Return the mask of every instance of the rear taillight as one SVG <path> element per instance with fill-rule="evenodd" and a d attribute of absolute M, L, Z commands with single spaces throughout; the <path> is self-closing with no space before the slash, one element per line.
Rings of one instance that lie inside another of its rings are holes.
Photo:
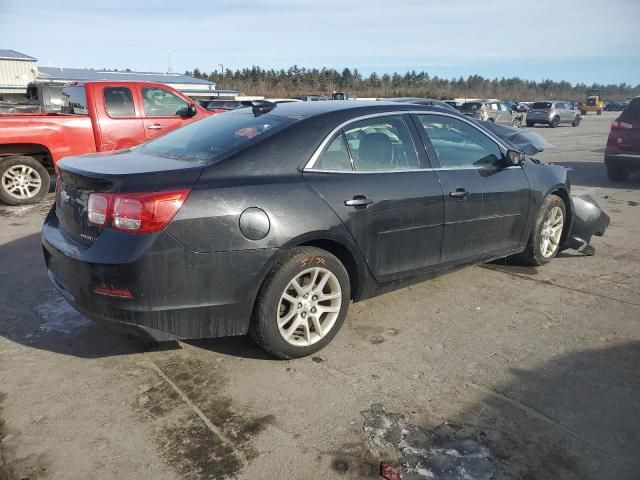
<path fill-rule="evenodd" d="M 103 194 L 93 193 L 89 195 L 88 206 L 88 221 L 99 226 L 105 226 L 109 218 L 109 214 L 111 198 L 111 194 Z"/>
<path fill-rule="evenodd" d="M 614 120 L 611 125 L 611 129 L 617 130 L 618 129 L 632 129 L 633 125 L 628 123 L 617 120 Z"/>
<path fill-rule="evenodd" d="M 552 109 L 545 109 L 544 112 L 547 113 L 551 113 L 552 111 Z"/>
<path fill-rule="evenodd" d="M 139 233 L 151 233 L 159 231 L 167 225 L 178 211 L 189 194 L 191 190 L 181 190 L 177 191 L 171 191 L 147 193 L 124 193 L 120 194 L 106 193 L 90 193 L 88 204 L 88 219 L 90 223 L 103 227 L 110 223 L 116 230 Z"/>

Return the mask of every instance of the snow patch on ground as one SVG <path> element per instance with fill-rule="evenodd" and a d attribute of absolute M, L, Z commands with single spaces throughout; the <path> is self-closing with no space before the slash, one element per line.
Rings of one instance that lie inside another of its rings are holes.
<path fill-rule="evenodd" d="M 87 325 L 90 321 L 79 313 L 67 302 L 62 298 L 58 297 L 35 307 L 35 311 L 42 320 L 42 322 L 39 327 L 40 331 L 49 333 L 52 332 L 70 334 Z"/>
<path fill-rule="evenodd" d="M 387 413 L 380 404 L 373 404 L 371 409 L 362 412 L 365 422 L 365 431 L 369 433 L 371 446 L 376 449 L 380 448 L 398 458 L 396 465 L 404 480 L 490 480 L 494 477 L 495 469 L 489 450 L 476 437 L 458 437 L 443 429 L 428 430 L 411 424 L 401 414 Z"/>

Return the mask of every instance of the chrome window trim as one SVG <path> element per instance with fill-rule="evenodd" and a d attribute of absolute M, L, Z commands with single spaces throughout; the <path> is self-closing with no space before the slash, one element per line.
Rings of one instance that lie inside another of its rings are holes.
<path fill-rule="evenodd" d="M 502 141 L 491 132 L 483 130 L 463 116 L 449 113 L 445 111 L 441 112 L 436 112 L 420 110 L 408 110 L 404 111 L 380 112 L 373 114 L 369 114 L 353 118 L 341 123 L 330 132 L 324 139 L 303 168 L 303 171 L 338 173 L 379 173 L 427 171 L 448 170 L 475 169 L 487 168 L 485 167 L 451 167 L 408 169 L 374 170 L 336 170 L 314 169 L 314 165 L 328 144 L 338 132 L 349 124 L 368 119 L 386 116 L 411 114 L 420 115 L 444 116 L 457 119 L 466 123 L 494 141 L 505 155 L 509 149 Z M 511 166 L 505 168 L 522 168 L 519 166 Z"/>
<path fill-rule="evenodd" d="M 446 167 L 428 168 L 406 169 L 373 170 L 345 170 L 331 169 L 309 168 L 305 168 L 304 172 L 315 173 L 328 173 L 333 174 L 337 173 L 346 174 L 368 174 L 391 173 L 405 173 L 428 172 L 463 170 L 480 170 L 488 167 L 486 166 L 482 167 Z M 505 167 L 500 170 L 515 169 L 521 169 L 521 167 L 516 165 Z"/>

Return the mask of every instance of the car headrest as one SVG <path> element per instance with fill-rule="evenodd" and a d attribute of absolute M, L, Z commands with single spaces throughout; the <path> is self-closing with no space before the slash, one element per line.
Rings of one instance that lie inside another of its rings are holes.
<path fill-rule="evenodd" d="M 361 138 L 358 153 L 358 162 L 362 167 L 377 168 L 391 168 L 393 160 L 393 145 L 391 140 L 386 134 L 376 132 L 366 134 Z"/>

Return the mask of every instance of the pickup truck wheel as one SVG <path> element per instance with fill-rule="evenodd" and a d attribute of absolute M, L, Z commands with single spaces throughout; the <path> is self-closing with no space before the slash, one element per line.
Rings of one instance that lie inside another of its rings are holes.
<path fill-rule="evenodd" d="M 340 329 L 345 319 L 351 298 L 349 276 L 341 262 L 332 254 L 324 250 L 313 247 L 299 247 L 291 250 L 269 273 L 257 298 L 249 333 L 252 339 L 260 346 L 278 358 L 287 359 L 309 355 L 321 349 L 331 341 Z"/>
<path fill-rule="evenodd" d="M 541 206 L 537 214 L 533 230 L 530 237 L 528 245 L 525 251 L 517 256 L 521 260 L 525 263 L 532 266 L 538 266 L 543 265 L 551 261 L 555 256 L 559 250 L 563 231 L 566 220 L 566 208 L 563 200 L 557 195 L 551 194 L 546 197 Z"/>
<path fill-rule="evenodd" d="M 32 157 L 24 156 L 18 156 L 14 157 L 10 157 L 0 162 L 0 201 L 10 205 L 23 205 L 36 203 L 43 199 L 49 190 L 50 178 L 48 171 L 43 165 Z"/>

